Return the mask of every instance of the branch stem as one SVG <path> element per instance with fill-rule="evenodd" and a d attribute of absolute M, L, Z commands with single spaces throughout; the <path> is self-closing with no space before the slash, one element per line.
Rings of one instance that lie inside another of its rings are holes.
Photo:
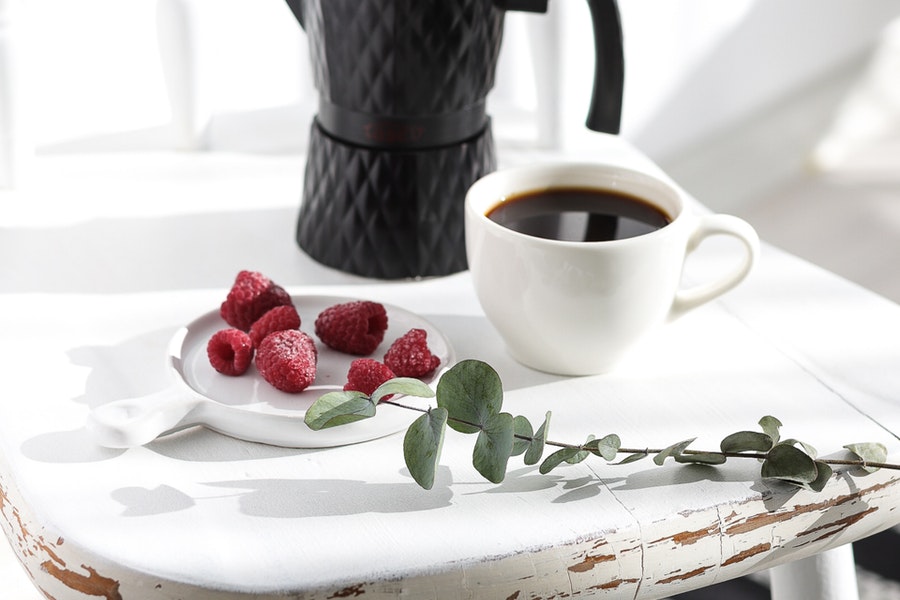
<path fill-rule="evenodd" d="M 864 467 L 879 468 L 893 470 L 900 470 L 900 464 L 873 462 L 864 461 L 859 459 L 816 459 L 830 465 Z M 708 451 L 685 449 L 681 454 L 713 454 L 723 456 L 727 458 L 753 458 L 762 460 L 767 457 L 767 453 L 755 452 L 736 452 Z M 657 454 L 665 450 L 660 448 L 617 448 L 617 454 L 627 454 L 631 455 L 640 454 Z M 381 399 L 380 404 L 386 404 L 423 413 L 427 413 L 431 408 L 421 408 L 390 400 Z M 569 444 L 545 439 L 544 445 L 562 448 L 569 448 L 581 450 L 590 450 L 583 445 Z M 449 416 L 448 421 L 482 430 L 481 425 Z M 515 434 L 516 439 L 533 442 L 534 437 Z"/>

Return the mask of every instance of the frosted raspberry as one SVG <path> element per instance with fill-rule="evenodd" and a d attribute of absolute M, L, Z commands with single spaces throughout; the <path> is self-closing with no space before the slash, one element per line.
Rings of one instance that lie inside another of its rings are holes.
<path fill-rule="evenodd" d="M 383 305 L 369 301 L 353 301 L 328 307 L 319 314 L 315 322 L 315 332 L 322 342 L 333 349 L 350 354 L 364 356 L 372 353 L 382 341 L 388 324 L 387 314 Z"/>
<path fill-rule="evenodd" d="M 220 315 L 231 326 L 244 331 L 248 331 L 254 322 L 275 306 L 291 304 L 291 299 L 288 293 L 261 273 L 248 271 L 240 271 L 237 276 L 233 285 L 220 309 Z"/>
<path fill-rule="evenodd" d="M 346 391 L 353 390 L 360 391 L 368 395 L 372 394 L 376 388 L 386 381 L 395 377 L 395 375 L 387 366 L 373 359 L 367 358 L 352 360 L 347 377 L 347 382 L 343 389 Z M 387 399 L 391 397 L 388 396 L 382 399 Z"/>
<path fill-rule="evenodd" d="M 265 337 L 257 349 L 255 362 L 257 369 L 263 378 L 274 387 L 284 392 L 295 393 L 302 391 L 312 384 L 316 376 L 317 354 L 314 341 L 307 334 L 295 329 L 274 332 Z"/>
<path fill-rule="evenodd" d="M 259 345 L 268 334 L 278 331 L 293 329 L 299 329 L 301 324 L 301 320 L 295 307 L 291 304 L 287 305 L 281 305 L 271 309 L 253 323 L 250 329 L 249 335 L 255 348 Z"/>
<path fill-rule="evenodd" d="M 217 372 L 230 376 L 238 376 L 246 372 L 253 358 L 253 345 L 248 334 L 237 329 L 224 329 L 215 333 L 210 339 L 207 345 L 207 353 L 210 363 Z"/>
<path fill-rule="evenodd" d="M 423 377 L 433 372 L 440 365 L 440 359 L 431 352 L 427 344 L 427 332 L 422 329 L 413 328 L 395 341 L 384 356 L 384 363 L 399 377 Z"/>

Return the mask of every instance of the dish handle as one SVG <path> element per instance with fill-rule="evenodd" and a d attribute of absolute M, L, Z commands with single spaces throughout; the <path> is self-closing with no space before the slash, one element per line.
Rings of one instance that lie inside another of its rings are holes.
<path fill-rule="evenodd" d="M 186 393 L 181 387 L 173 386 L 148 395 L 114 401 L 95 408 L 88 416 L 87 429 L 100 445 L 111 448 L 125 448 L 144 445 L 155 439 L 162 434 L 184 424 L 185 417 L 203 400 Z"/>

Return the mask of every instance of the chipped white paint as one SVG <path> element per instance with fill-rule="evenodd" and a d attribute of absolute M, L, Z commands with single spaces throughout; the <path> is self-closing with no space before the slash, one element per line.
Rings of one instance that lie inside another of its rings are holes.
<path fill-rule="evenodd" d="M 480 357 L 498 368 L 507 390 L 505 409 L 538 421 L 552 409 L 551 439 L 570 442 L 615 431 L 629 447 L 660 446 L 698 435 L 693 447 L 715 449 L 721 438 L 773 413 L 785 423 L 784 435 L 810 442 L 823 454 L 841 457 L 843 443 L 877 440 L 888 445 L 892 460 L 900 460 L 898 393 L 900 389 L 900 308 L 767 246 L 757 273 L 721 300 L 662 329 L 611 375 L 568 380 L 530 371 L 513 362 L 481 315 L 466 274 L 427 281 L 383 284 L 345 277 L 308 262 L 290 240 L 297 191 L 293 161 L 213 156 L 136 156 L 84 160 L 74 169 L 51 158 L 42 163 L 47 190 L 0 200 L 4 276 L 0 281 L 0 364 L 4 364 L 4 400 L 0 404 L 0 521 L 11 545 L 43 592 L 59 600 L 121 597 L 127 600 L 276 598 L 429 597 L 452 598 L 659 598 L 820 554 L 900 522 L 900 473 L 884 471 L 865 476 L 839 471 L 820 495 L 761 482 L 755 460 L 732 460 L 720 468 L 655 466 L 648 461 L 613 467 L 595 459 L 542 476 L 513 458 L 505 483 L 487 484 L 471 467 L 472 438 L 448 432 L 434 490 L 420 490 L 403 469 L 400 435 L 331 450 L 288 450 L 234 440 L 206 430 L 191 430 L 127 451 L 98 448 L 83 430 L 88 408 L 116 398 L 149 392 L 168 383 L 161 355 L 175 328 L 215 306 L 237 269 L 254 267 L 295 291 L 365 297 L 397 304 L 425 316 L 448 335 L 459 358 Z M 714 245 L 689 266 L 688 278 L 700 279 L 732 250 Z M 120 200 L 150 189 L 162 202 L 132 217 Z M 597 155 L 632 163 L 641 157 L 615 139 Z M 245 183 L 255 177 L 267 185 L 266 208 L 255 208 Z M 220 244 L 225 231 L 250 236 L 247 246 Z M 54 214 L 53 225 L 41 224 L 41 214 Z"/>

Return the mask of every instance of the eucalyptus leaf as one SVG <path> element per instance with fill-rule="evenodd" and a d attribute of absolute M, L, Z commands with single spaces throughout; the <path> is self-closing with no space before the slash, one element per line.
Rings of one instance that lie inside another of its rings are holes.
<path fill-rule="evenodd" d="M 817 456 L 817 452 L 816 448 L 809 444 L 793 438 L 783 440 L 779 443 L 795 446 L 798 446 L 812 458 L 815 459 Z"/>
<path fill-rule="evenodd" d="M 313 431 L 346 424 L 374 416 L 376 412 L 376 404 L 365 394 L 358 391 L 339 391 L 325 394 L 319 397 L 307 410 L 304 417 L 305 422 Z"/>
<path fill-rule="evenodd" d="M 505 477 L 508 462 L 513 450 L 514 431 L 513 418 L 509 413 L 499 413 L 488 417 L 476 440 L 473 453 L 473 464 L 482 476 L 493 483 L 501 483 Z"/>
<path fill-rule="evenodd" d="M 641 452 L 631 453 L 620 461 L 612 464 L 616 465 L 623 465 L 638 461 L 648 457 L 650 452 L 644 451 Z"/>
<path fill-rule="evenodd" d="M 887 459 L 887 449 L 883 444 L 877 443 L 856 443 L 843 446 L 864 462 L 881 463 L 885 463 Z M 877 471 L 880 467 L 872 467 L 862 464 L 861 468 L 870 473 Z"/>
<path fill-rule="evenodd" d="M 462 433 L 475 433 L 480 431 L 491 416 L 499 413 L 503 399 L 503 392 L 500 378 L 494 369 L 484 362 L 473 360 L 465 360 L 458 363 L 442 375 L 438 383 L 436 393 L 438 405 L 448 410 L 448 423 L 453 429 Z"/>
<path fill-rule="evenodd" d="M 520 415 L 513 418 L 513 424 L 514 436 L 512 456 L 517 456 L 526 452 L 531 445 L 534 434 L 533 427 L 530 422 L 526 417 Z"/>
<path fill-rule="evenodd" d="M 821 492 L 833 474 L 833 469 L 827 464 L 821 461 L 814 461 L 817 469 L 817 478 L 805 486 L 809 489 L 816 492 Z"/>
<path fill-rule="evenodd" d="M 761 476 L 765 478 L 776 479 L 799 484 L 810 484 L 818 479 L 818 470 L 815 461 L 808 454 L 792 445 L 780 443 L 773 447 L 768 453 L 761 467 Z"/>
<path fill-rule="evenodd" d="M 431 398 L 436 394 L 427 384 L 416 378 L 399 377 L 390 379 L 375 389 L 372 395 L 372 399 L 376 403 L 386 396 L 395 394 L 425 398 Z"/>
<path fill-rule="evenodd" d="M 612 461 L 617 456 L 621 443 L 620 437 L 615 434 L 610 434 L 600 439 L 596 439 L 588 442 L 584 446 L 595 455 L 599 456 L 608 461 Z"/>
<path fill-rule="evenodd" d="M 764 433 L 772 439 L 774 445 L 780 441 L 780 429 L 782 425 L 781 421 L 774 417 L 769 415 L 762 417 L 758 423 L 761 427 Z"/>
<path fill-rule="evenodd" d="M 572 456 L 566 459 L 566 462 L 570 464 L 576 464 L 585 460 L 591 453 L 588 449 L 583 449 L 577 452 Z M 586 444 L 582 444 L 582 448 L 589 444 L 595 440 L 595 435 L 589 435 L 585 443 Z"/>
<path fill-rule="evenodd" d="M 448 417 L 448 412 L 444 408 L 437 407 L 430 410 L 416 419 L 410 426 L 405 435 L 403 443 L 404 457 L 407 467 L 414 480 L 424 489 L 432 489 L 436 470 L 441 453 Z"/>
<path fill-rule="evenodd" d="M 547 456 L 541 464 L 538 471 L 542 474 L 546 474 L 548 473 L 561 464 L 569 460 L 572 456 L 576 455 L 580 450 L 576 447 L 567 447 L 556 451 Z"/>
<path fill-rule="evenodd" d="M 722 452 L 768 452 L 773 446 L 775 442 L 770 434 L 753 431 L 741 431 L 729 435 L 720 442 L 720 448 Z"/>
<path fill-rule="evenodd" d="M 655 455 L 653 459 L 654 463 L 661 466 L 668 457 L 673 456 L 678 456 L 697 438 L 690 438 L 692 439 L 685 440 L 672 445 L 664 449 Z"/>
<path fill-rule="evenodd" d="M 523 461 L 526 465 L 533 465 L 538 463 L 542 457 L 549 428 L 549 424 L 552 412 L 548 411 L 545 416 L 545 419 L 541 425 L 532 437 L 532 440 L 525 454 Z"/>
<path fill-rule="evenodd" d="M 690 453 L 683 453 L 673 457 L 676 462 L 684 464 L 693 464 L 716 465 L 724 464 L 728 458 L 722 454 L 713 452 L 692 452 Z"/>

